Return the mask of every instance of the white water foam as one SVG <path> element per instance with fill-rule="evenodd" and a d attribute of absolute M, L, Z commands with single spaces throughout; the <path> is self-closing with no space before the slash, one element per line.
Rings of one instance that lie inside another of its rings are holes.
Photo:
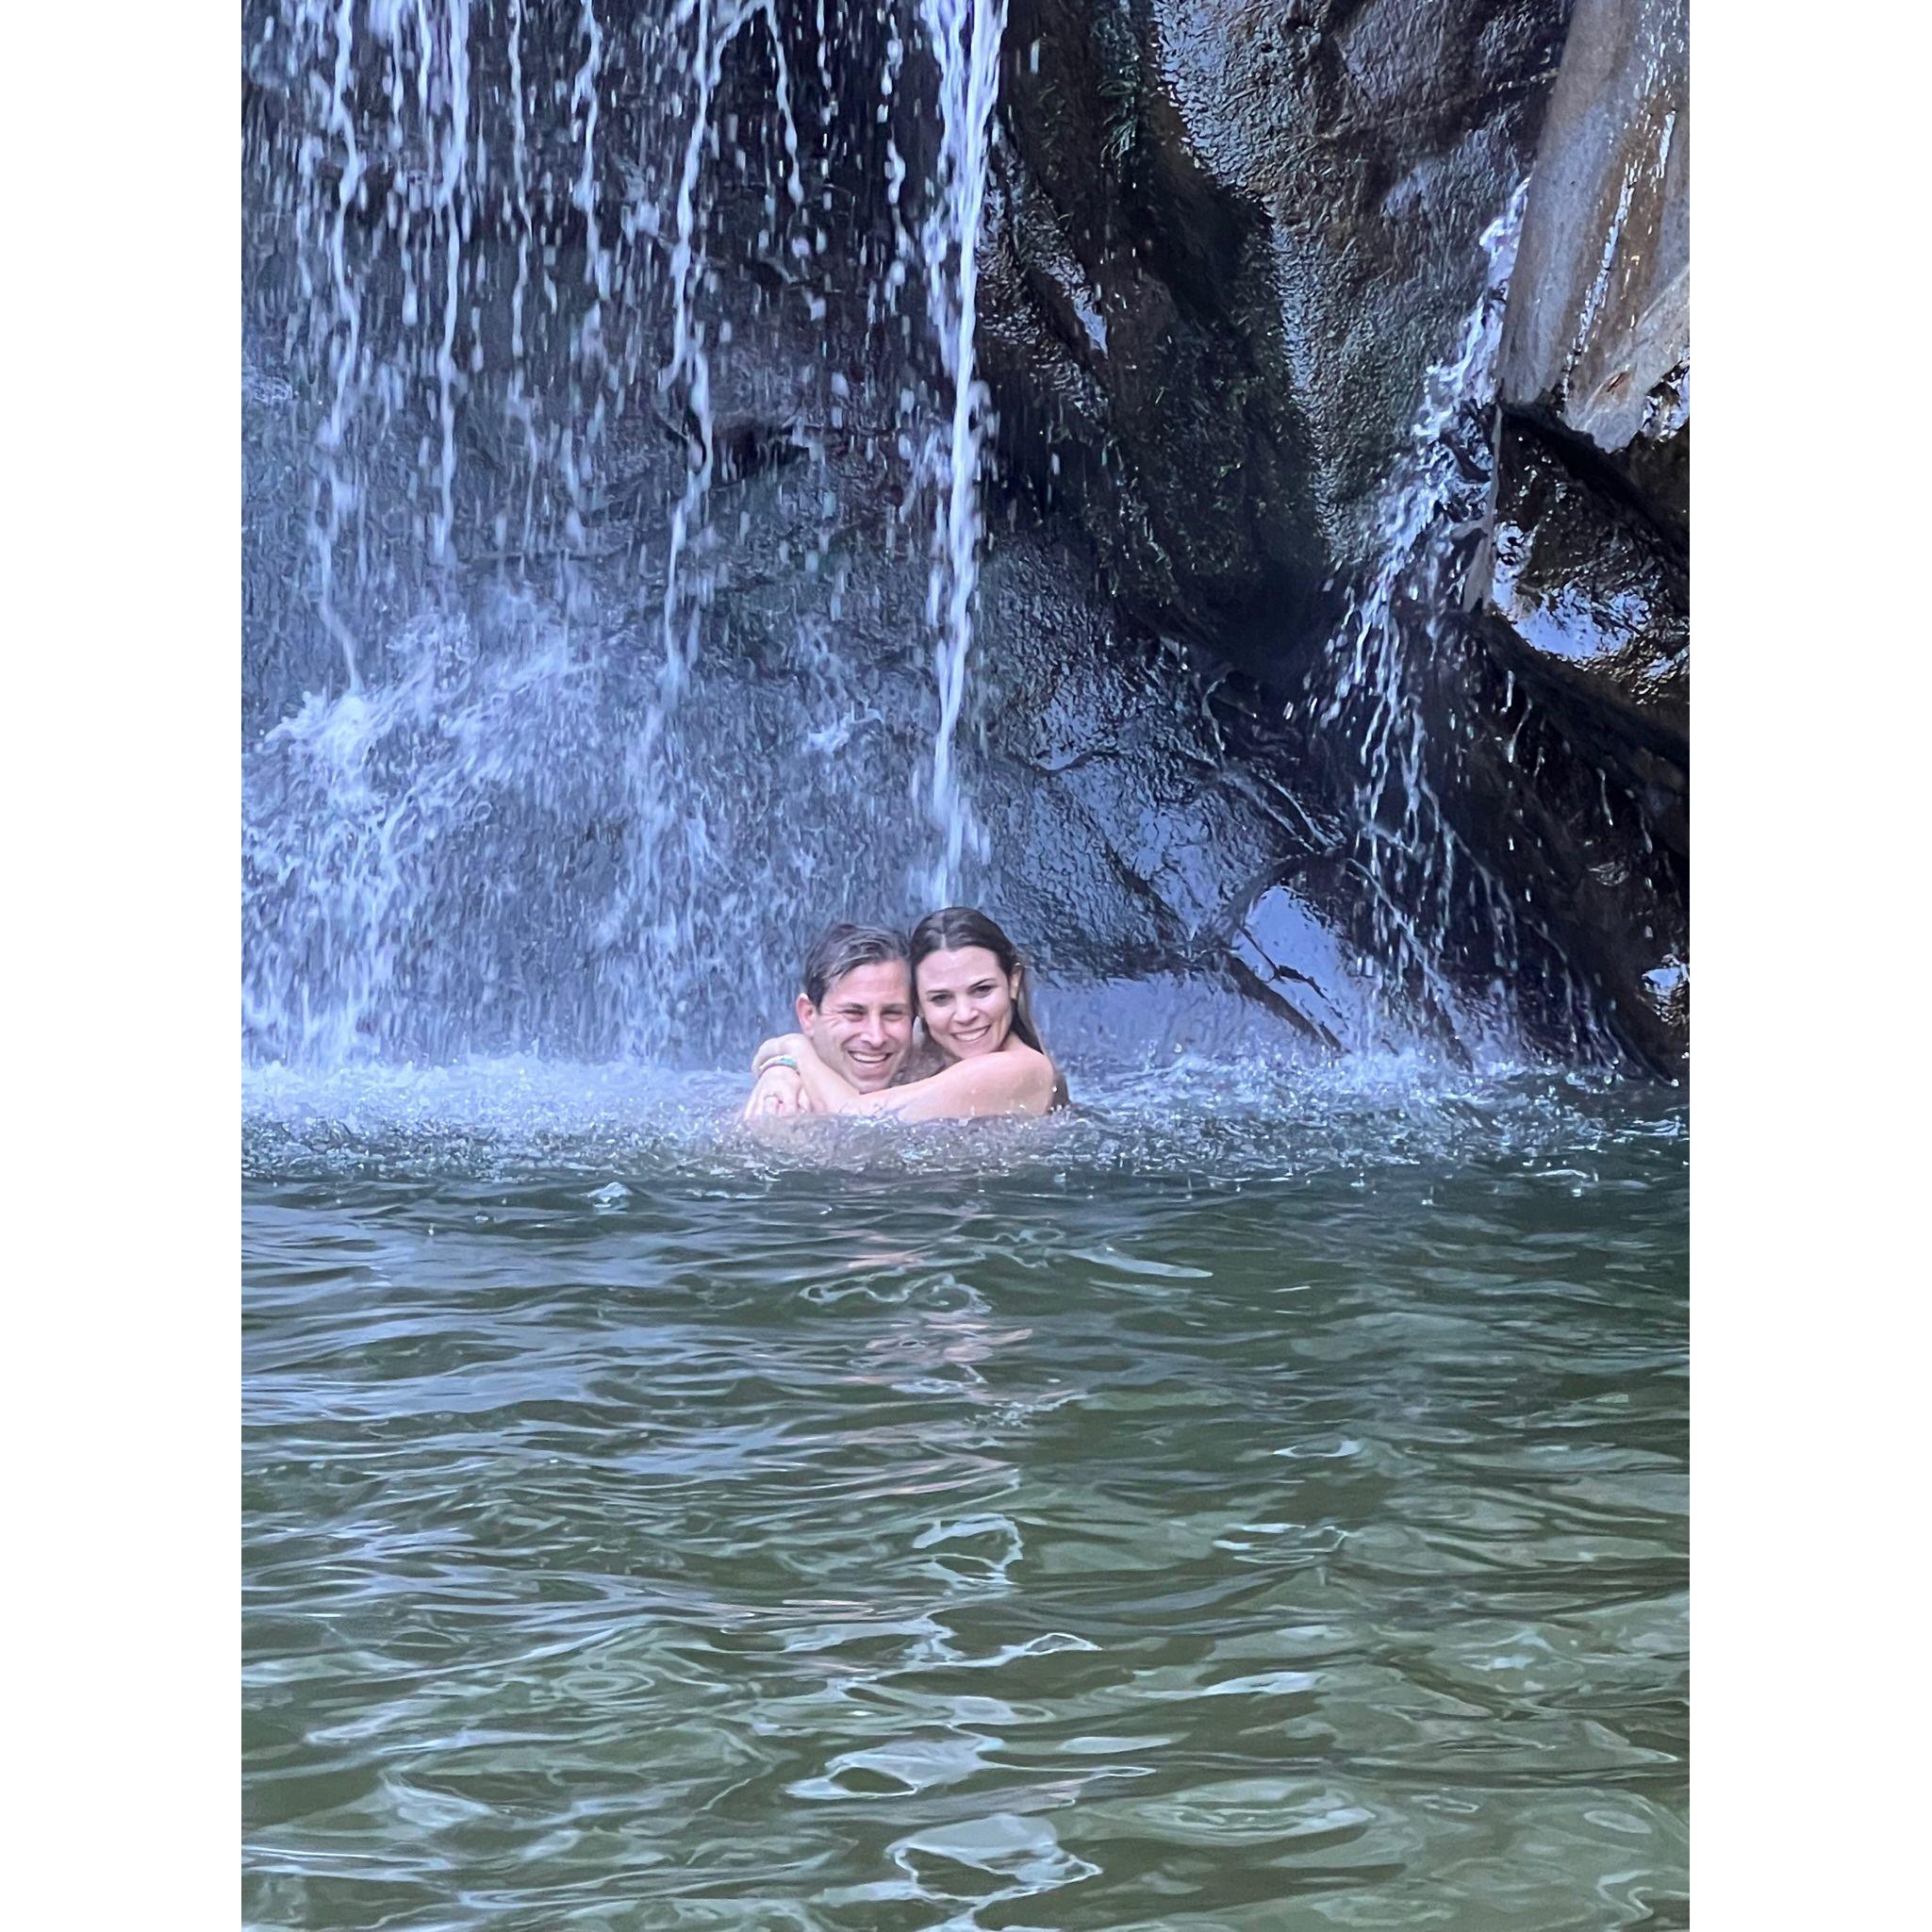
<path fill-rule="evenodd" d="M 754 1130 L 737 1118 L 750 1080 L 743 1071 L 675 1072 L 633 1063 L 580 1065 L 517 1054 L 421 1067 L 374 1065 L 319 1072 L 278 1065 L 251 1068 L 243 1077 L 244 1154 L 256 1179 L 339 1171 L 505 1178 L 583 1173 L 588 1191 L 697 1175 L 758 1188 L 779 1174 L 841 1173 L 943 1180 L 1008 1178 L 1059 1191 L 1116 1175 L 1235 1191 L 1251 1184 L 1491 1163 L 1567 1181 L 1592 1177 L 1592 1153 L 1624 1139 L 1680 1141 L 1686 1130 L 1682 1102 L 1565 1068 L 1519 1066 L 1475 1074 L 1415 1055 L 1366 1056 L 1321 1065 L 1278 1054 L 1236 1061 L 1188 1053 L 1159 1066 L 1131 1070 L 1076 1059 L 1070 1066 L 1074 1109 L 1038 1121 L 933 1123 L 911 1129 L 875 1120 L 810 1120 Z"/>

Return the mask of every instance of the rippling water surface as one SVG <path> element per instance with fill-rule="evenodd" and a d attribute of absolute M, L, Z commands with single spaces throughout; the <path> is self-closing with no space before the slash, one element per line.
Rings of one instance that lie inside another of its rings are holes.
<path fill-rule="evenodd" d="M 252 1924 L 321 1927 L 1200 1928 L 1337 1924 L 1555 1928 L 1686 1924 L 1686 1131 L 1676 1098 L 1526 1073 L 1480 1080 L 1394 1066 L 1347 1075 L 1174 1067 L 1104 1086 L 1082 1116 L 1031 1126 L 747 1135 L 719 1117 L 735 1082 L 502 1063 L 443 1074 L 251 1075 L 245 1094 L 244 1915 Z"/>

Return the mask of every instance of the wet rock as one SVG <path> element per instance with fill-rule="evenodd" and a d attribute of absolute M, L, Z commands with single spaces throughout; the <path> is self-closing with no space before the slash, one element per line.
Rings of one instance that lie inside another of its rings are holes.
<path fill-rule="evenodd" d="M 1548 411 L 1564 429 L 1607 452 L 1625 449 L 1641 434 L 1661 442 L 1688 420 L 1689 312 L 1689 58 L 1687 0 L 1577 0 L 1551 99 L 1529 191 L 1501 352 L 1500 396 L 1510 408 Z"/>
<path fill-rule="evenodd" d="M 1510 880 L 1526 937 L 1577 979 L 1587 996 L 1579 1018 L 1584 1032 L 1605 1033 L 1623 1056 L 1662 1077 L 1676 1077 L 1687 1049 L 1688 1000 L 1680 995 L 1689 948 L 1689 726 L 1682 705 L 1625 695 L 1612 678 L 1527 645 L 1512 628 L 1487 612 L 1472 616 L 1473 645 L 1461 700 L 1479 723 L 1461 748 L 1466 770 L 1461 796 L 1469 843 Z"/>
<path fill-rule="evenodd" d="M 1631 703 L 1659 706 L 1679 728 L 1688 700 L 1688 576 L 1690 426 L 1688 18 L 1685 0 L 1577 0 L 1531 179 L 1500 350 L 1495 575 L 1483 588 L 1527 649 L 1554 666 L 1586 669 Z"/>
<path fill-rule="evenodd" d="M 1606 1007 L 1640 1058 L 1664 1071 L 1678 1064 L 1688 1043 L 1688 877 L 1690 425 L 1688 19 L 1684 0 L 1577 0 L 1536 157 L 1501 343 L 1493 570 L 1479 571 L 1471 590 L 1502 621 L 1487 633 L 1494 660 L 1542 700 L 1555 748 L 1539 768 L 1539 799 L 1559 803 L 1549 835 L 1536 843 Z M 1585 797 L 1593 774 L 1600 781 L 1595 813 Z"/>
<path fill-rule="evenodd" d="M 1370 1000 L 1333 923 L 1333 907 L 1347 898 L 1334 873 L 1345 844 L 1340 829 L 1269 773 L 1283 768 L 1282 745 L 1262 757 L 1251 742 L 1265 701 L 1257 686 L 1200 660 L 1181 643 L 1123 634 L 1102 597 L 1082 590 L 1065 557 L 1042 533 L 1016 533 L 991 561 L 983 583 L 983 615 L 997 642 L 988 652 L 979 786 L 992 854 L 983 881 L 989 905 L 1016 931 L 1041 935 L 1037 963 L 1063 987 L 1170 975 L 1220 983 L 1259 1003 L 1301 1039 L 1324 1049 L 1374 1046 L 1381 1036 Z"/>
<path fill-rule="evenodd" d="M 1321 628 L 1326 578 L 1364 563 L 1364 510 L 1413 417 L 1423 370 L 1444 348 L 1482 284 L 1478 236 L 1526 170 L 1562 31 L 1562 0 L 1453 0 L 1420 9 L 1402 0 L 1308 0 L 1290 8 L 1152 1 L 1095 8 L 1065 0 L 1015 0 L 1001 109 L 1008 139 L 986 272 L 983 322 L 1008 460 L 1088 527 L 1110 573 L 1135 603 L 1268 675 Z"/>
<path fill-rule="evenodd" d="M 1490 601 L 1526 650 L 1544 658 L 1554 674 L 1571 677 L 1612 701 L 1653 711 L 1685 731 L 1689 702 L 1688 559 L 1681 542 L 1658 527 L 1616 471 L 1579 465 L 1574 451 L 1529 424 L 1511 420 L 1503 424 Z"/>

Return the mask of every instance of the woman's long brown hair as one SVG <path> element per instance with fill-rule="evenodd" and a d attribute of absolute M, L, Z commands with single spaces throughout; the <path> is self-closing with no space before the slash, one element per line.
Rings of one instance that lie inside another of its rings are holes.
<path fill-rule="evenodd" d="M 1052 1107 L 1068 1105 L 1068 1090 L 1065 1077 L 1045 1048 L 1031 1006 L 1031 972 L 1020 954 L 1000 928 L 979 910 L 953 905 L 927 915 L 913 930 L 909 948 L 916 998 L 916 967 L 922 959 L 935 952 L 978 948 L 991 951 L 1009 979 L 1017 976 L 1012 1032 L 1022 1043 L 1047 1058 L 1055 1075 Z"/>

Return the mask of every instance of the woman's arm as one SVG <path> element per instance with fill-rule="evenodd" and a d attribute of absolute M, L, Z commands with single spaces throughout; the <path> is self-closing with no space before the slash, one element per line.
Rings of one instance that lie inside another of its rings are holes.
<path fill-rule="evenodd" d="M 802 1037 L 784 1043 L 786 1056 L 796 1065 L 812 1112 L 851 1113 L 862 1097 L 839 1073 L 825 1063 Z"/>
<path fill-rule="evenodd" d="M 1053 1068 L 1044 1056 L 1021 1046 L 954 1063 L 929 1077 L 877 1093 L 859 1095 L 828 1068 L 824 1082 L 815 1073 L 805 1073 L 807 1089 L 828 1113 L 892 1117 L 911 1121 L 1043 1115 L 1050 1105 L 1054 1085 Z M 833 1095 L 834 1084 L 843 1098 Z"/>
<path fill-rule="evenodd" d="M 769 1037 L 763 1041 L 754 1053 L 751 1067 L 753 1078 L 760 1077 L 774 1065 L 795 1066 L 813 1051 L 804 1034 L 793 1032 Z"/>
<path fill-rule="evenodd" d="M 748 1120 L 770 1116 L 804 1114 L 816 1111 L 800 1074 L 788 1065 L 773 1064 L 758 1076 L 741 1116 Z"/>
<path fill-rule="evenodd" d="M 804 1036 L 797 1033 L 771 1037 L 761 1044 L 753 1058 L 753 1074 L 760 1082 L 775 1078 L 797 1080 L 801 1102 L 799 1112 L 850 1113 L 861 1096 L 846 1080 L 820 1058 Z"/>
<path fill-rule="evenodd" d="M 753 1065 L 757 1070 L 794 1062 L 813 1111 L 891 1117 L 909 1121 L 1042 1115 L 1051 1107 L 1056 1076 L 1048 1058 L 1016 1042 L 994 1053 L 952 1063 L 932 1075 L 876 1093 L 861 1094 L 818 1057 L 801 1034 L 770 1038 L 759 1048 Z"/>

